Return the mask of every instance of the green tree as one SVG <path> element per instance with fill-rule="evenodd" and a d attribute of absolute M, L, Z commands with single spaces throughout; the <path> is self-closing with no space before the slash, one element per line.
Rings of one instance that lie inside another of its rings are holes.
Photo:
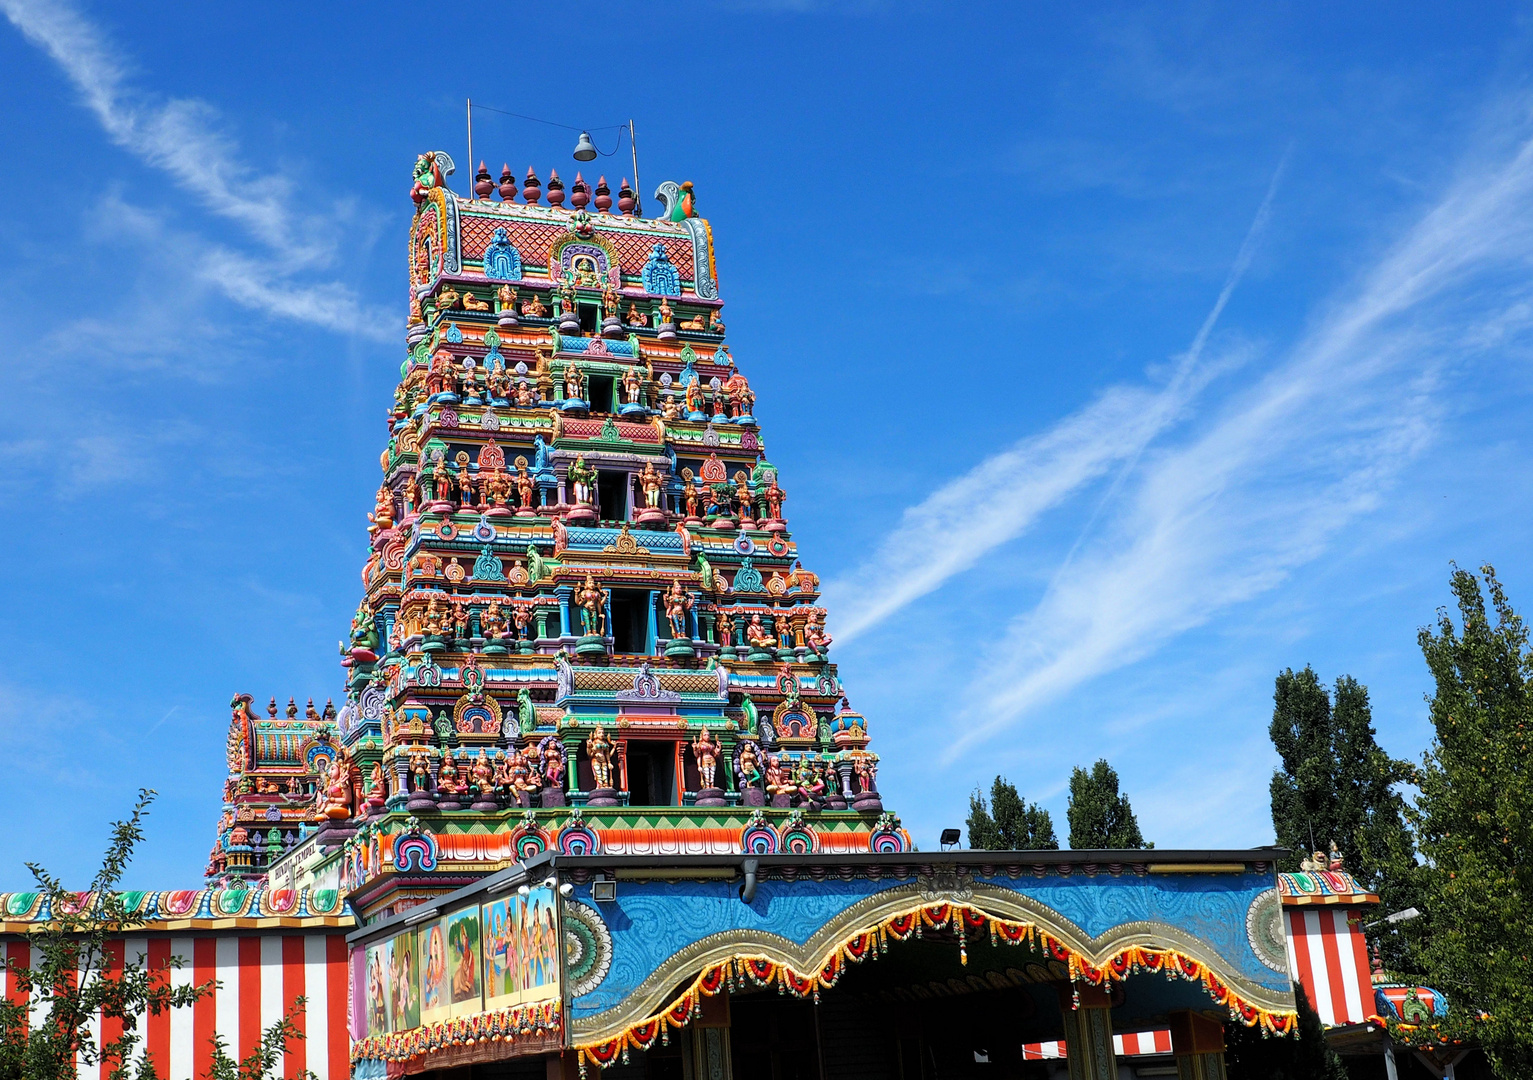
<path fill-rule="evenodd" d="M 1458 607 L 1459 628 L 1446 610 L 1439 610 L 1436 631 L 1423 627 L 1418 639 L 1436 687 L 1428 703 L 1435 734 L 1416 779 L 1421 794 L 1409 813 L 1427 869 L 1423 876 L 1430 926 L 1416 937 L 1428 984 L 1447 991 L 1451 1010 L 1445 1029 L 1475 1036 L 1486 1051 L 1498 1077 L 1533 1076 L 1533 978 L 1533 762 L 1533 695 L 1528 684 L 1533 667 L 1526 626 L 1511 606 L 1492 566 L 1480 568 L 1495 616 L 1489 617 L 1479 579 L 1455 566 L 1449 583 Z"/>
<path fill-rule="evenodd" d="M 1119 777 L 1104 758 L 1096 762 L 1090 771 L 1077 767 L 1072 771 L 1067 812 L 1070 829 L 1069 846 L 1073 849 L 1140 849 L 1150 846 L 1145 843 L 1127 796 L 1119 793 Z"/>
<path fill-rule="evenodd" d="M 1395 786 L 1414 775 L 1410 763 L 1390 758 L 1377 744 L 1367 688 L 1350 676 L 1339 677 L 1330 693 L 1308 665 L 1302 671 L 1284 670 L 1276 678 L 1270 735 L 1281 762 L 1270 783 L 1272 820 L 1278 844 L 1290 850 L 1282 869 L 1297 870 L 1306 853 L 1335 845 L 1344 865 L 1366 889 L 1379 893 L 1387 913 L 1421 904 L 1420 875 L 1414 844 L 1405 820 L 1405 803 Z M 1391 932 L 1382 937 L 1386 962 L 1395 971 L 1413 971 L 1405 941 Z"/>
<path fill-rule="evenodd" d="M 1294 987 L 1299 1021 L 1296 1037 L 1264 1037 L 1258 1027 L 1248 1027 L 1238 1021 L 1227 1021 L 1225 1063 L 1229 1080 L 1347 1080 L 1348 1074 L 1340 1058 L 1328 1044 L 1318 1015 L 1310 1005 L 1302 985 L 1296 983 Z"/>
<path fill-rule="evenodd" d="M 37 864 L 26 864 L 51 911 L 51 919 L 29 935 L 29 965 L 8 958 L 7 966 L 21 1000 L 0 997 L 0 1080 L 75 1080 L 78 1073 L 102 1071 L 114 1080 L 159 1080 L 153 1062 L 137 1053 L 143 1041 L 137 1024 L 142 1017 L 189 1005 L 213 991 L 215 984 L 172 987 L 168 970 L 181 966 L 178 956 L 156 969 L 129 955 L 116 967 L 108 953 L 108 942 L 145 927 L 143 920 L 128 912 L 117 887 L 143 834 L 143 821 L 157 793 L 143 788 L 129 818 L 112 823 L 109 844 L 101 866 L 84 893 L 66 889 L 60 880 Z M 275 1075 L 276 1059 L 291 1038 L 302 1038 L 290 1013 L 264 1032 L 261 1045 L 242 1063 L 231 1058 L 215 1035 L 212 1080 L 264 1080 Z M 96 1017 L 121 1021 L 121 1036 L 99 1043 L 91 1031 Z M 293 1007 L 301 1011 L 305 1000 L 298 998 Z"/>
<path fill-rule="evenodd" d="M 997 776 L 994 781 L 988 805 L 977 786 L 970 798 L 970 811 L 967 823 L 970 848 L 994 850 L 1025 850 L 1058 849 L 1058 843 L 1049 811 L 1023 799 L 1014 785 Z"/>

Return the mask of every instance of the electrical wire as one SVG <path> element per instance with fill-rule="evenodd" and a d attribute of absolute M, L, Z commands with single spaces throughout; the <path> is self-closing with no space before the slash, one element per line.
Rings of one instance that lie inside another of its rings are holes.
<path fill-rule="evenodd" d="M 574 131 L 583 132 L 626 129 L 626 124 L 611 125 L 603 127 L 589 128 L 577 127 L 496 108 L 482 105 L 471 105 L 472 109 L 486 111 Z"/>

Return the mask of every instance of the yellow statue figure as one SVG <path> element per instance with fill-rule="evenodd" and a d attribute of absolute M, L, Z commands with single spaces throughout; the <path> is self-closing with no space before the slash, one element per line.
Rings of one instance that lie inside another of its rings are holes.
<path fill-rule="evenodd" d="M 612 789 L 612 757 L 613 745 L 607 737 L 604 728 L 598 723 L 586 741 L 586 750 L 591 762 L 595 786 L 600 789 Z"/>

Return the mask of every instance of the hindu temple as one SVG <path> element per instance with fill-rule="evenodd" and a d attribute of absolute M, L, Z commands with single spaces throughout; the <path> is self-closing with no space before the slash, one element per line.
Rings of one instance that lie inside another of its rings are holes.
<path fill-rule="evenodd" d="M 124 947 L 179 956 L 227 985 L 204 1018 L 164 1029 L 166 1063 L 197 1063 L 196 1032 L 228 1029 L 245 1044 L 292 987 L 311 986 L 307 1049 L 289 1048 L 286 1067 L 325 1076 L 586 1077 L 614 1080 L 825 1080 L 834 1073 L 899 1080 L 1016 1076 L 1116 1077 L 1125 1037 L 1156 1031 L 1181 1077 L 1223 1077 L 1223 1025 L 1233 1020 L 1280 1038 L 1295 1022 L 1275 851 L 919 852 L 880 792 L 870 721 L 852 709 L 836 665 L 818 578 L 789 527 L 788 479 L 773 466 L 748 372 L 765 361 L 727 339 L 715 238 L 691 183 L 660 184 L 646 217 L 630 184 L 479 168 L 464 196 L 448 187 L 456 165 L 439 150 L 414 165 L 400 376 L 387 412 L 355 612 L 339 655 L 340 682 L 314 697 L 233 697 L 222 805 L 204 889 L 137 895 L 143 926 Z M 28 894 L 7 894 L 1 936 L 48 915 Z M 1032 1060 L 1024 1046 L 1067 1045 L 1053 1060 Z"/>

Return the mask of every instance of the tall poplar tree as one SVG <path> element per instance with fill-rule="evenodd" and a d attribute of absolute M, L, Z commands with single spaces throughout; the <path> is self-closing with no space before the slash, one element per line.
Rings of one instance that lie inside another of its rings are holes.
<path fill-rule="evenodd" d="M 1119 777 L 1104 758 L 1096 762 L 1090 771 L 1077 767 L 1072 772 L 1067 813 L 1070 828 L 1069 845 L 1072 849 L 1141 849 L 1147 847 L 1127 797 L 1119 792 Z"/>
<path fill-rule="evenodd" d="M 1436 630 L 1422 628 L 1418 639 L 1436 687 L 1429 701 L 1435 736 L 1417 777 L 1420 795 L 1410 814 L 1428 869 L 1424 876 L 1431 932 L 1421 935 L 1419 950 L 1428 983 L 1446 991 L 1450 1002 L 1448 1026 L 1478 1038 L 1499 1077 L 1533 1076 L 1533 880 L 1533 661 L 1525 625 L 1510 604 L 1492 566 L 1480 568 L 1495 617 L 1488 616 L 1482 586 L 1473 574 L 1455 567 L 1449 584 L 1458 608 L 1459 627 L 1446 610 L 1440 610 Z"/>
<path fill-rule="evenodd" d="M 1049 811 L 1022 798 L 1014 785 L 997 776 L 992 786 L 988 804 L 978 788 L 970 795 L 970 814 L 967 823 L 970 849 L 1025 850 L 1055 849 L 1059 847 Z"/>
<path fill-rule="evenodd" d="M 1345 867 L 1368 890 L 1379 893 L 1385 913 L 1420 905 L 1420 874 L 1413 842 L 1404 817 L 1405 803 L 1394 786 L 1413 777 L 1410 762 L 1392 759 L 1377 745 L 1367 688 L 1350 676 L 1339 677 L 1330 693 L 1308 665 L 1302 671 L 1284 670 L 1276 678 L 1270 736 L 1282 762 L 1270 784 L 1272 821 L 1279 846 L 1291 849 L 1282 868 L 1296 871 L 1306 853 L 1335 844 Z M 1414 971 L 1406 941 L 1387 931 L 1380 938 L 1387 965 L 1398 973 Z"/>

